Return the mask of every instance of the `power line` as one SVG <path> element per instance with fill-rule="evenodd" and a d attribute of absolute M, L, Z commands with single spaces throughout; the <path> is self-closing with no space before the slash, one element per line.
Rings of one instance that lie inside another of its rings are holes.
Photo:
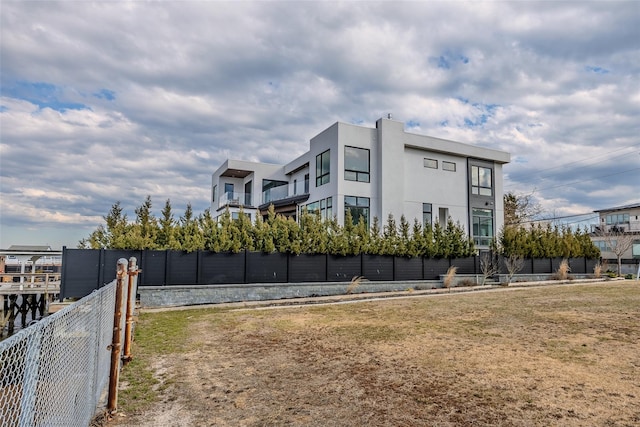
<path fill-rule="evenodd" d="M 640 147 L 640 145 L 633 145 L 629 146 L 610 151 L 606 157 L 587 165 L 578 167 L 572 170 L 577 170 L 600 163 L 617 159 L 618 158 L 627 156 L 632 153 L 629 152 L 618 155 L 619 156 L 609 157 L 608 155 L 624 150 L 630 149 L 635 149 L 636 147 Z M 548 168 L 539 170 L 532 175 L 535 177 L 542 178 L 541 175 L 544 175 L 544 172 L 550 171 L 555 169 L 564 168 L 570 165 L 586 161 L 593 160 L 595 157 L 589 157 L 562 164 Z M 509 188 L 518 184 L 512 183 L 504 187 Z"/>
<path fill-rule="evenodd" d="M 538 192 L 544 190 L 548 190 L 567 186 L 584 182 L 592 181 L 598 179 L 618 175 L 629 172 L 640 170 L 640 168 L 635 168 L 627 170 L 618 172 L 610 174 L 597 176 L 592 178 L 586 179 L 565 184 L 555 185 L 557 186 L 548 187 L 540 189 L 533 189 L 532 193 Z"/>

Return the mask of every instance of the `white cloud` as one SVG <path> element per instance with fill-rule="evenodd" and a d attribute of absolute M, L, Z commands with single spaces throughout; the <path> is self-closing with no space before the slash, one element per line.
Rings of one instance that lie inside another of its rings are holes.
<path fill-rule="evenodd" d="M 276 163 L 292 159 L 308 149 L 308 139 L 338 120 L 370 126 L 388 113 L 411 124 L 411 131 L 509 151 L 514 161 L 505 167 L 507 190 L 533 192 L 549 212 L 578 213 L 638 200 L 632 184 L 640 178 L 640 47 L 640 11 L 635 3 L 563 2 L 549 3 L 513 2 L 345 2 L 294 3 L 290 2 L 4 2 L 0 4 L 1 94 L 0 179 L 2 246 L 20 243 L 20 229 L 32 240 L 39 229 L 70 247 L 87 234 L 117 200 L 130 213 L 150 194 L 158 213 L 167 198 L 179 214 L 189 201 L 197 212 L 209 206 L 210 175 L 227 157 Z M 55 233 L 56 224 L 67 233 Z"/>

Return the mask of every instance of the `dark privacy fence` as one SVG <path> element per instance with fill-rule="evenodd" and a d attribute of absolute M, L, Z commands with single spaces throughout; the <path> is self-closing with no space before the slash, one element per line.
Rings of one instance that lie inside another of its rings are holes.
<path fill-rule="evenodd" d="M 457 266 L 457 274 L 482 274 L 479 256 L 452 259 L 412 258 L 371 255 L 339 256 L 320 254 L 303 254 L 297 255 L 281 253 L 242 252 L 238 253 L 217 253 L 205 251 L 189 252 L 166 250 L 162 251 L 144 250 L 100 250 L 63 248 L 62 261 L 61 298 L 82 297 L 101 287 L 115 278 L 117 259 L 136 257 L 141 272 L 138 279 L 138 286 L 206 285 L 227 284 L 266 283 L 337 282 L 349 281 L 355 276 L 362 276 L 371 281 L 439 280 L 441 275 L 445 274 L 450 266 Z M 549 274 L 557 270 L 562 258 L 545 259 L 527 259 L 518 274 Z M 581 258 L 569 258 L 571 273 L 578 274 L 592 273 L 597 260 Z"/>

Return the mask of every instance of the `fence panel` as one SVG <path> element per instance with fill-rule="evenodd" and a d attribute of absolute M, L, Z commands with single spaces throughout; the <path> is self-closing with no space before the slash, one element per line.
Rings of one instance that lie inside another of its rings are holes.
<path fill-rule="evenodd" d="M 169 251 L 167 255 L 167 261 L 168 265 L 166 281 L 165 285 L 190 285 L 197 284 L 198 252 Z"/>
<path fill-rule="evenodd" d="M 258 252 L 246 252 L 246 268 L 245 275 L 248 283 L 287 283 L 287 254 L 274 252 L 269 254 Z"/>
<path fill-rule="evenodd" d="M 341 281 L 351 281 L 354 277 L 362 275 L 361 263 L 361 255 L 351 256 L 341 256 L 329 255 L 327 258 L 327 281 L 333 282 L 334 281 L 340 282 Z"/>
<path fill-rule="evenodd" d="M 0 427 L 43 426 L 87 426 L 93 418 L 108 381 L 110 358 L 108 347 L 113 329 L 113 317 L 116 281 L 90 294 L 77 302 L 23 330 L 0 343 Z"/>
<path fill-rule="evenodd" d="M 394 270 L 394 280 L 398 281 L 415 280 L 422 280 L 424 276 L 423 259 L 421 258 L 417 258 L 395 257 L 394 262 L 395 267 Z"/>
<path fill-rule="evenodd" d="M 456 258 L 451 260 L 451 264 L 457 267 L 457 274 L 477 274 L 481 273 L 480 262 L 476 261 L 476 257 L 472 257 L 460 258 Z M 490 253 L 486 256 L 491 257 Z M 491 258 L 488 259 L 491 261 Z"/>
<path fill-rule="evenodd" d="M 97 250 L 69 249 L 63 248 L 62 270 L 61 279 L 62 283 L 60 297 L 62 299 L 72 297 L 87 295 L 99 287 L 99 276 L 101 269 L 102 256 L 103 251 Z"/>
<path fill-rule="evenodd" d="M 367 280 L 374 281 L 390 281 L 394 280 L 394 256 L 388 256 L 364 254 L 362 256 L 362 274 Z"/>
<path fill-rule="evenodd" d="M 326 282 L 327 266 L 327 256 L 323 254 L 300 254 L 298 255 L 289 255 L 289 265 L 288 278 L 290 282 Z"/>
<path fill-rule="evenodd" d="M 425 280 L 439 280 L 440 276 L 441 275 L 446 273 L 450 265 L 449 259 L 443 258 L 425 258 L 423 266 L 424 271 L 423 276 Z"/>
<path fill-rule="evenodd" d="M 236 284 L 245 282 L 245 252 L 236 253 L 217 253 L 205 251 L 200 254 L 200 276 L 198 280 L 200 284 Z"/>
<path fill-rule="evenodd" d="M 167 251 L 146 250 L 142 252 L 141 263 L 140 263 L 143 273 L 140 278 L 140 286 L 161 286 L 165 284 L 166 269 L 167 255 Z"/>

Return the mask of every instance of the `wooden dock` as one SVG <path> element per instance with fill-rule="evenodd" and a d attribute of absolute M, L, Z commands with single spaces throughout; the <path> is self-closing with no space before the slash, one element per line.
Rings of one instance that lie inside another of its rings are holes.
<path fill-rule="evenodd" d="M 32 320 L 48 315 L 49 304 L 60 294 L 60 273 L 0 273 L 1 280 L 0 285 L 0 336 L 2 336 L 4 327 L 7 326 L 9 335 L 14 332 L 16 319 L 20 319 L 22 327 L 27 327 L 27 316 Z M 13 282 L 17 278 L 23 282 Z"/>

